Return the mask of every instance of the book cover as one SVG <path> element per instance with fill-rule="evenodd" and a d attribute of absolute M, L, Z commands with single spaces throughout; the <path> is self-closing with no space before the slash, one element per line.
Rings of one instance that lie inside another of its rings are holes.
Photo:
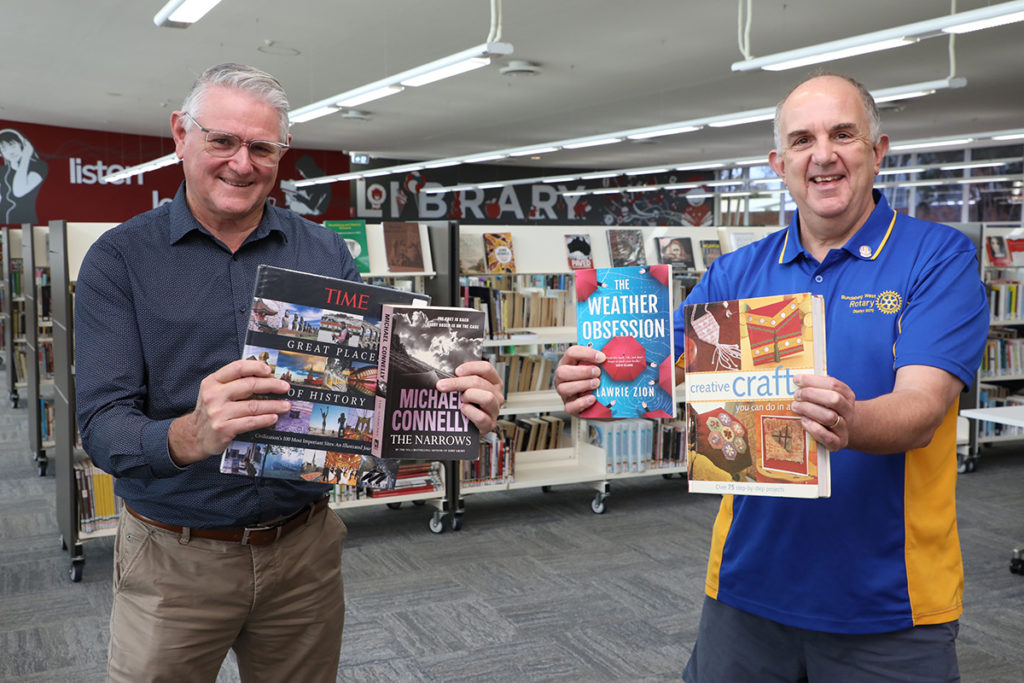
<path fill-rule="evenodd" d="M 389 272 L 419 272 L 425 269 L 419 224 L 411 222 L 390 222 L 386 221 L 381 224 L 385 248 L 385 254 Z"/>
<path fill-rule="evenodd" d="M 582 413 L 580 417 L 603 418 L 651 417 L 674 417 L 676 412 L 672 318 L 671 266 L 662 264 L 649 266 L 579 270 L 576 274 L 578 344 L 602 350 L 608 359 L 601 366 L 600 386 L 594 391 L 597 402 Z"/>
<path fill-rule="evenodd" d="M 354 219 L 350 220 L 332 220 L 324 222 L 324 226 L 342 236 L 355 262 L 357 268 L 360 273 L 365 274 L 370 272 L 370 262 L 367 244 L 366 221 L 362 219 Z"/>
<path fill-rule="evenodd" d="M 690 490 L 695 492 L 814 498 L 830 496 L 829 452 L 804 432 L 799 417 L 789 410 L 795 388 L 793 377 L 798 374 L 826 374 L 825 329 L 822 297 L 803 293 L 685 305 L 685 347 L 684 354 Z"/>
<path fill-rule="evenodd" d="M 486 273 L 486 264 L 483 243 L 480 235 L 474 234 L 460 233 L 459 238 L 459 254 L 460 274 L 482 274 Z"/>
<path fill-rule="evenodd" d="M 477 428 L 461 411 L 461 394 L 457 392 L 440 392 L 435 388 L 438 380 L 455 376 L 455 369 L 464 362 L 481 359 L 484 335 L 484 313 L 474 309 L 447 307 L 419 307 L 403 305 L 385 305 L 383 309 L 379 350 L 379 380 L 375 397 L 376 415 L 373 426 L 372 455 L 386 459 L 451 460 L 473 460 L 479 457 L 479 433 Z"/>
<path fill-rule="evenodd" d="M 986 246 L 989 264 L 993 266 L 1011 266 L 1011 260 L 1005 237 L 998 235 L 989 235 L 986 239 Z"/>
<path fill-rule="evenodd" d="M 704 265 L 705 269 L 709 267 L 714 260 L 719 257 L 722 253 L 721 245 L 719 240 L 701 240 L 700 243 Z"/>
<path fill-rule="evenodd" d="M 608 229 L 609 249 L 612 267 L 645 266 L 647 262 L 642 231 L 637 229 Z"/>
<path fill-rule="evenodd" d="M 589 234 L 565 234 L 567 253 L 569 269 L 575 270 L 593 268 L 591 240 Z"/>
<path fill-rule="evenodd" d="M 655 238 L 661 263 L 672 265 L 675 270 L 694 270 L 695 264 L 692 241 L 689 237 L 662 237 Z"/>
<path fill-rule="evenodd" d="M 487 272 L 492 274 L 499 273 L 516 273 L 514 254 L 512 232 L 503 232 L 501 233 L 487 233 L 483 234 L 484 242 L 484 248 L 486 256 Z"/>
<path fill-rule="evenodd" d="M 393 488 L 396 465 L 371 457 L 372 420 L 377 381 L 377 360 L 382 304 L 427 301 L 427 296 L 280 268 L 261 264 L 257 276 L 242 358 L 261 360 L 272 368 L 274 376 L 288 382 L 291 407 L 272 427 L 242 434 L 230 443 L 221 460 L 221 473 L 302 480 L 334 484 L 361 484 Z"/>

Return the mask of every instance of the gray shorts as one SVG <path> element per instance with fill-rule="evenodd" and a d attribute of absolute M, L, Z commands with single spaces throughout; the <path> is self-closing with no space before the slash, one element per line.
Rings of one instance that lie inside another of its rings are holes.
<path fill-rule="evenodd" d="M 701 616 L 697 641 L 683 675 L 687 683 L 787 682 L 828 683 L 955 683 L 960 681 L 955 643 L 958 631 L 958 622 L 921 626 L 894 632 L 875 634 L 832 634 L 786 626 L 762 617 L 755 616 L 706 597 Z"/>

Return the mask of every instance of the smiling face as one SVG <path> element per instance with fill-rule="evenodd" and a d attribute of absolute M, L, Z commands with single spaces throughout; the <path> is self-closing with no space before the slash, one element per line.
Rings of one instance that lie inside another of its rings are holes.
<path fill-rule="evenodd" d="M 242 145 L 232 157 L 214 157 L 206 151 L 205 135 L 196 125 L 186 131 L 182 111 L 172 114 L 172 129 L 177 153 L 182 159 L 188 205 L 199 222 L 229 245 L 236 240 L 225 238 L 230 234 L 246 236 L 257 225 L 262 215 L 264 201 L 274 186 L 278 168 L 256 165 L 250 160 L 248 146 Z M 189 113 L 205 128 L 234 134 L 244 140 L 279 140 L 281 133 L 281 120 L 277 111 L 261 99 L 241 90 L 219 86 L 210 86 L 202 101 L 201 111 Z"/>
<path fill-rule="evenodd" d="M 777 174 L 783 178 L 799 210 L 801 230 L 822 241 L 845 240 L 865 222 L 874 208 L 872 189 L 875 177 L 888 147 L 888 136 L 881 135 L 877 144 L 872 142 L 868 114 L 857 88 L 845 79 L 835 76 L 819 76 L 799 85 L 783 103 L 779 118 L 780 149 L 771 151 L 769 162 Z"/>

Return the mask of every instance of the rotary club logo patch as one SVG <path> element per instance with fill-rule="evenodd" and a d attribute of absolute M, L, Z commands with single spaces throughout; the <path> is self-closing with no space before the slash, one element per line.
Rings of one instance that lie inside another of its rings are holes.
<path fill-rule="evenodd" d="M 902 302 L 901 296 L 897 292 L 890 290 L 886 290 L 879 294 L 876 300 L 875 305 L 878 310 L 885 314 L 895 314 L 901 310 Z"/>

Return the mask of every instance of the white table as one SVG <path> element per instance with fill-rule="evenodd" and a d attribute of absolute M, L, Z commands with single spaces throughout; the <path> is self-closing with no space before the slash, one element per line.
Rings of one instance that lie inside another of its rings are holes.
<path fill-rule="evenodd" d="M 985 420 L 1004 424 L 1024 427 L 1024 406 L 1003 406 L 999 407 L 961 410 L 960 415 L 967 418 L 981 420 Z M 1011 558 L 1010 569 L 1012 573 L 1024 575 L 1024 559 L 1019 548 L 1014 548 Z"/>

